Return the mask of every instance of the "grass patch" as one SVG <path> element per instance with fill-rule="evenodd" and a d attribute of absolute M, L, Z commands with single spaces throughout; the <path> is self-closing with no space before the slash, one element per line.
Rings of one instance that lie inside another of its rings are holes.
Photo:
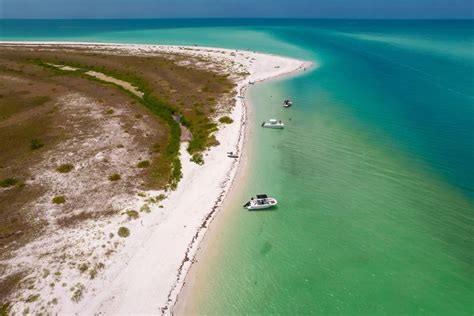
<path fill-rule="evenodd" d="M 5 188 L 13 186 L 17 183 L 17 180 L 13 178 L 8 178 L 6 179 L 0 180 L 0 187 Z"/>
<path fill-rule="evenodd" d="M 150 166 L 150 162 L 147 160 L 142 160 L 144 161 L 140 161 L 137 165 L 138 168 L 146 168 Z"/>
<path fill-rule="evenodd" d="M 118 235 L 121 237 L 125 238 L 129 236 L 130 234 L 130 230 L 128 228 L 121 226 L 118 230 Z"/>
<path fill-rule="evenodd" d="M 30 146 L 31 150 L 36 150 L 42 148 L 44 145 L 41 140 L 37 139 L 32 139 L 30 142 Z"/>
<path fill-rule="evenodd" d="M 128 217 L 129 220 L 136 219 L 139 217 L 139 213 L 137 211 L 133 210 L 127 210 L 125 213 Z"/>
<path fill-rule="evenodd" d="M 89 269 L 89 264 L 87 263 L 82 263 L 78 268 L 81 274 L 85 272 Z"/>
<path fill-rule="evenodd" d="M 159 153 L 160 151 L 160 144 L 156 143 L 152 146 L 152 147 L 151 151 L 155 153 Z"/>
<path fill-rule="evenodd" d="M 144 204 L 140 209 L 140 212 L 150 213 L 151 211 L 151 210 L 148 204 Z"/>
<path fill-rule="evenodd" d="M 10 315 L 11 305 L 9 302 L 6 302 L 1 305 L 0 306 L 0 316 L 6 316 Z"/>
<path fill-rule="evenodd" d="M 30 295 L 29 295 L 25 302 L 30 303 L 37 301 L 40 296 L 40 294 L 32 294 Z"/>
<path fill-rule="evenodd" d="M 199 165 L 203 165 L 204 163 L 204 161 L 202 153 L 198 152 L 199 153 L 194 153 L 191 158 L 190 160 L 195 163 Z"/>
<path fill-rule="evenodd" d="M 220 118 L 219 121 L 221 123 L 225 124 L 229 124 L 233 123 L 233 119 L 228 116 L 224 116 Z"/>
<path fill-rule="evenodd" d="M 114 181 L 112 182 L 120 180 L 121 178 L 120 174 L 115 173 L 111 175 L 110 175 L 108 179 L 111 181 Z"/>
<path fill-rule="evenodd" d="M 93 268 L 89 271 L 90 279 L 95 279 L 95 278 L 97 275 L 99 270 L 105 267 L 106 266 L 102 263 L 97 263 L 99 264 L 95 264 Z"/>
<path fill-rule="evenodd" d="M 66 201 L 65 197 L 61 195 L 62 196 L 57 196 L 53 197 L 52 202 L 52 203 L 57 204 L 62 204 L 66 202 Z"/>
<path fill-rule="evenodd" d="M 62 164 L 56 168 L 56 171 L 60 173 L 67 173 L 71 171 L 72 169 L 73 171 L 74 166 L 71 164 Z"/>
<path fill-rule="evenodd" d="M 77 283 L 73 288 L 71 288 L 72 293 L 71 300 L 76 303 L 78 303 L 83 297 L 83 292 L 85 291 L 85 287 L 81 283 Z"/>

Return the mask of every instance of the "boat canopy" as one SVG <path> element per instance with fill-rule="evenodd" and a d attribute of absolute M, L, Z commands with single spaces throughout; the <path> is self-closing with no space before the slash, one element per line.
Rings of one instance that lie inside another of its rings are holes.
<path fill-rule="evenodd" d="M 276 119 L 270 119 L 269 122 L 274 124 L 278 122 L 277 121 Z"/>
<path fill-rule="evenodd" d="M 265 199 L 269 197 L 265 194 L 258 194 L 260 195 L 256 195 L 257 199 Z"/>

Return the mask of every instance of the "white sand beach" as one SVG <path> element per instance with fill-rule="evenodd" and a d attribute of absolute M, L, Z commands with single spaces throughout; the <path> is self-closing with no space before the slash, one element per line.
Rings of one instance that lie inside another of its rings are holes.
<path fill-rule="evenodd" d="M 245 142 L 246 114 L 246 106 L 244 96 L 250 82 L 255 83 L 284 75 L 310 67 L 310 63 L 289 58 L 254 52 L 216 48 L 154 45 L 99 44 L 95 43 L 21 42 L 21 44 L 38 45 L 80 45 L 84 47 L 105 47 L 110 50 L 125 51 L 130 54 L 150 54 L 163 52 L 185 54 L 209 58 L 218 63 L 228 64 L 235 71 L 245 71 L 249 73 L 237 86 L 237 95 L 234 106 L 229 116 L 234 120 L 234 124 L 220 125 L 216 137 L 220 145 L 209 149 L 204 155 L 205 165 L 198 165 L 190 161 L 190 157 L 186 149 L 186 143 L 181 144 L 181 156 L 183 177 L 175 191 L 165 193 L 169 196 L 163 202 L 164 208 L 152 204 L 150 213 L 136 221 L 128 223 L 131 235 L 118 246 L 114 254 L 102 260 L 104 267 L 99 276 L 93 280 L 81 281 L 85 290 L 82 299 L 78 302 L 72 302 L 69 287 L 75 284 L 75 275 L 64 272 L 62 278 L 69 280 L 67 288 L 56 288 L 53 296 L 58 298 L 57 304 L 48 308 L 48 313 L 69 314 L 169 314 L 183 285 L 184 279 L 192 264 L 197 251 L 209 225 L 216 215 L 234 180 L 240 158 L 234 159 L 227 157 L 226 153 L 231 151 L 237 154 L 241 152 Z M 55 236 L 48 236 L 20 250 L 19 255 L 11 263 L 22 264 L 36 260 L 35 254 L 61 239 L 59 231 Z M 87 237 L 86 231 L 94 231 L 97 227 L 79 227 L 75 233 L 86 241 L 77 245 L 87 251 L 91 248 L 98 247 L 100 242 Z M 117 218 L 100 228 L 104 236 L 115 230 L 117 223 L 123 222 L 124 218 Z M 138 197 L 133 201 L 127 201 L 129 205 L 139 207 L 147 197 L 161 192 L 147 192 L 146 197 Z M 50 288 L 46 285 L 37 289 L 43 298 L 53 297 Z M 19 302 L 13 305 L 12 311 L 18 313 L 24 311 L 24 306 Z M 38 272 L 43 268 L 42 261 L 37 260 Z"/>

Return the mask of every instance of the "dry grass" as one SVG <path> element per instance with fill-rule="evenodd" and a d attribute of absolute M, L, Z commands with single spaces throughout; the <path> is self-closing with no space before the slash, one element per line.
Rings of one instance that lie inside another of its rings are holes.
<path fill-rule="evenodd" d="M 59 226 L 65 228 L 69 227 L 73 227 L 80 223 L 90 220 L 104 219 L 108 217 L 113 216 L 120 212 L 111 208 L 103 211 L 95 212 L 86 212 L 84 211 L 78 214 L 59 218 L 56 222 Z"/>

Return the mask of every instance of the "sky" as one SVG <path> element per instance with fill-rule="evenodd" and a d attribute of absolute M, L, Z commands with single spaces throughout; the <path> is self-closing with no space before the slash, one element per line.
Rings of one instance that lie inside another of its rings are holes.
<path fill-rule="evenodd" d="M 409 19 L 462 19 L 474 17 L 474 0 L 0 0 L 0 18 L 179 18 L 196 17 L 200 18 L 235 17 L 259 17 L 314 18 L 367 18 L 390 19 L 404 18 Z"/>

